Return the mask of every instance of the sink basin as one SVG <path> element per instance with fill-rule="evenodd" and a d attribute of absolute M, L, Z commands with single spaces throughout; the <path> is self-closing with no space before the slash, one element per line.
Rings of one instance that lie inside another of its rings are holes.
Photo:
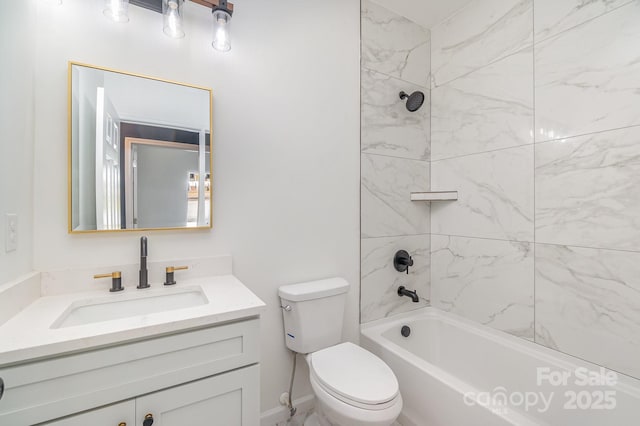
<path fill-rule="evenodd" d="M 135 293 L 76 301 L 52 324 L 51 328 L 56 329 L 119 319 L 150 314 L 194 307 L 207 304 L 208 300 L 200 288 L 196 287 L 177 291 L 161 291 L 143 294 Z"/>

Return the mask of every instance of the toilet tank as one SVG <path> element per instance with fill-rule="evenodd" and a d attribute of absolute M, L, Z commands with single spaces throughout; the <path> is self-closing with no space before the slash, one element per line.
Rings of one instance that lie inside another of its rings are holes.
<path fill-rule="evenodd" d="M 322 280 L 282 286 L 279 289 L 284 322 L 284 333 L 287 347 L 293 351 L 306 354 L 341 343 L 346 294 L 349 286 L 347 281 L 342 278 L 331 278 Z"/>

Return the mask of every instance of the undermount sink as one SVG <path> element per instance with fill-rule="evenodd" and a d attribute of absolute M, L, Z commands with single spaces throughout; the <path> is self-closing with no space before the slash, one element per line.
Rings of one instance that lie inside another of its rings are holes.
<path fill-rule="evenodd" d="M 70 305 L 61 316 L 52 323 L 51 328 L 55 329 L 82 325 L 150 314 L 194 307 L 207 304 L 208 300 L 199 287 L 187 288 L 189 289 L 152 291 L 145 294 L 137 292 L 76 301 Z"/>

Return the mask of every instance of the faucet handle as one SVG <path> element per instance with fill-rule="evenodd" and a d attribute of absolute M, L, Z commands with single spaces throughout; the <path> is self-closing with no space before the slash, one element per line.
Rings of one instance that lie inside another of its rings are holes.
<path fill-rule="evenodd" d="M 165 286 L 174 285 L 176 284 L 174 273 L 176 271 L 189 269 L 189 267 L 187 266 L 180 266 L 178 267 L 170 266 L 165 268 L 166 274 L 166 279 L 164 284 Z"/>
<path fill-rule="evenodd" d="M 106 274 L 100 274 L 94 275 L 93 279 L 112 278 L 112 286 L 109 292 L 118 292 L 124 290 L 122 286 L 122 275 L 121 271 L 116 271 Z"/>
<path fill-rule="evenodd" d="M 187 266 L 180 266 L 178 267 L 170 266 L 165 268 L 167 273 L 176 271 L 181 270 L 187 270 L 190 268 Z"/>
<path fill-rule="evenodd" d="M 412 258 L 409 253 L 405 250 L 400 250 L 396 252 L 393 260 L 394 268 L 399 272 L 405 272 L 409 275 L 409 267 L 413 266 L 414 262 Z"/>

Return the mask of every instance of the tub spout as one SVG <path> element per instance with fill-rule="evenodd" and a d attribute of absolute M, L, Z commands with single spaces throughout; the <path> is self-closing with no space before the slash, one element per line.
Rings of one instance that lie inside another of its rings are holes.
<path fill-rule="evenodd" d="M 398 296 L 406 296 L 411 298 L 414 303 L 418 303 L 419 301 L 419 297 L 417 293 L 417 291 L 412 291 L 407 289 L 403 286 L 400 286 L 397 292 Z"/>

